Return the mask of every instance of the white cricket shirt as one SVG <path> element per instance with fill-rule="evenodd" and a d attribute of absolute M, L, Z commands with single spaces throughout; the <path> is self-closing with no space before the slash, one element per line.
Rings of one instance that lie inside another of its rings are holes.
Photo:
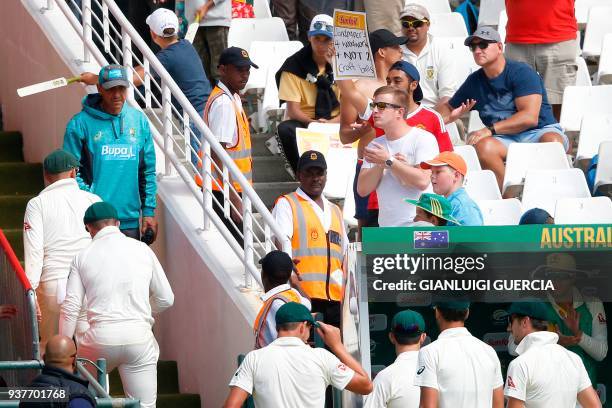
<path fill-rule="evenodd" d="M 101 200 L 97 195 L 80 190 L 75 179 L 70 178 L 58 180 L 46 187 L 38 196 L 33 198 L 28 202 L 24 218 L 24 240 L 25 272 L 33 288 L 37 288 L 41 282 L 59 279 L 64 280 L 68 278 L 71 261 L 76 254 L 91 242 L 91 238 L 83 223 L 83 217 L 86 210 L 90 205 Z"/>
<path fill-rule="evenodd" d="M 236 93 L 230 98 L 231 92 L 220 80 L 217 85 L 224 92 L 214 100 L 211 104 L 208 115 L 208 127 L 219 142 L 229 147 L 234 147 L 238 142 L 238 132 L 236 118 L 236 110 L 243 112 L 242 102 L 239 94 Z"/>
<path fill-rule="evenodd" d="M 420 350 L 414 384 L 423 387 L 435 388 L 438 392 L 439 408 L 460 408 L 491 407 L 493 391 L 503 385 L 500 362 L 496 353 L 493 348 L 470 334 L 465 327 L 445 329 L 435 341 Z"/>
<path fill-rule="evenodd" d="M 325 389 L 330 384 L 342 391 L 353 377 L 354 371 L 345 365 L 335 356 L 324 348 L 312 348 L 296 337 L 280 337 L 266 347 L 249 352 L 231 380 L 228 386 L 237 386 L 252 395 L 256 407 L 265 408 L 271 407 L 296 408 L 323 408 L 325 404 Z"/>
<path fill-rule="evenodd" d="M 398 355 L 394 363 L 387 367 L 379 373 L 373 381 L 374 389 L 372 393 L 366 397 L 364 408 L 418 408 L 420 401 L 420 387 L 414 385 L 414 379 L 417 369 L 418 355 L 420 351 L 408 351 Z"/>
<path fill-rule="evenodd" d="M 578 355 L 557 344 L 558 338 L 557 333 L 540 331 L 525 336 L 515 350 L 520 356 L 510 362 L 504 392 L 505 396 L 512 397 L 525 402 L 525 408 L 572 408 L 576 407 L 578 393 L 592 385 L 583 363 Z"/>

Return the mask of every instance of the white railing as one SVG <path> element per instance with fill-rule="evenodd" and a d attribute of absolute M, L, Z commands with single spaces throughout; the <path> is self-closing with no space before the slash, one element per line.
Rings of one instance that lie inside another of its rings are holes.
<path fill-rule="evenodd" d="M 128 103 L 140 110 L 139 101 L 145 105 L 145 111 L 149 116 L 153 138 L 164 154 L 165 163 L 163 177 L 178 174 L 202 207 L 204 216 L 203 231 L 210 231 L 212 223 L 228 242 L 233 251 L 243 262 L 245 269 L 245 287 L 252 287 L 251 277 L 261 284 L 255 261 L 276 247 L 273 236 L 281 243 L 283 251 L 291 248 L 289 239 L 283 235 L 263 202 L 206 125 L 203 120 L 145 42 L 135 30 L 113 0 L 81 0 L 80 6 L 73 0 L 68 0 L 72 7 L 65 0 L 49 0 L 41 12 L 52 9 L 56 4 L 83 42 L 83 62 L 95 61 L 101 66 L 111 63 L 124 65 L 137 76 L 134 66 L 144 66 L 144 78 L 139 77 L 143 84 L 144 92 L 133 86 L 129 88 Z M 214 211 L 213 201 L 222 207 L 232 226 L 244 241 L 242 248 Z M 229 181 L 230 177 L 242 187 L 242 212 L 238 211 L 228 197 L 237 191 Z M 213 175 L 213 171 L 223 175 L 223 203 L 218 202 L 212 194 L 213 183 L 220 187 Z M 198 155 L 198 149 L 203 153 L 201 170 L 192 164 L 191 156 Z M 232 210 L 238 213 L 243 225 L 241 231 L 232 220 L 230 216 Z M 194 174 L 201 174 L 204 188 L 200 191 L 194 180 Z M 201 142 L 195 136 L 190 124 L 199 130 L 202 136 Z M 220 168 L 211 157 L 211 150 L 222 164 Z M 133 53 L 134 47 L 142 53 L 142 61 Z M 252 215 L 254 210 L 261 215 L 259 220 Z M 197 149 L 192 148 L 191 140 L 195 141 Z M 159 77 L 158 81 L 152 74 L 152 69 Z M 161 93 L 161 101 L 156 97 L 156 92 Z M 172 103 L 172 97 L 178 103 L 178 107 Z"/>

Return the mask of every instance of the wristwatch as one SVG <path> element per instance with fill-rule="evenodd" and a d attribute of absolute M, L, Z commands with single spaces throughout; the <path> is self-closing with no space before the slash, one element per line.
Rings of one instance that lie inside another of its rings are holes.
<path fill-rule="evenodd" d="M 493 124 L 489 126 L 486 126 L 486 128 L 493 134 L 491 135 L 495 135 L 496 134 L 494 124 Z"/>
<path fill-rule="evenodd" d="M 385 162 L 386 167 L 391 167 L 394 161 L 394 159 L 392 156 L 388 158 Z"/>

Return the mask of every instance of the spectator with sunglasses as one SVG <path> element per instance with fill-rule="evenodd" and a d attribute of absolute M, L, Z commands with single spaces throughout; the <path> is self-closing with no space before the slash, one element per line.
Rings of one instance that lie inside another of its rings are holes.
<path fill-rule="evenodd" d="M 444 49 L 429 33 L 430 21 L 430 15 L 427 9 L 419 4 L 411 3 L 406 5 L 400 16 L 402 34 L 407 38 L 407 42 L 402 46 L 403 59 L 416 66 L 421 78 L 420 85 L 423 92 L 422 105 L 431 106 L 448 101 L 458 87 L 455 75 L 455 63 L 451 53 Z"/>
<path fill-rule="evenodd" d="M 406 198 L 417 199 L 424 191 L 431 192 L 430 176 L 431 172 L 418 167 L 419 163 L 435 157 L 439 152 L 436 140 L 432 134 L 417 127 L 412 127 L 406 123 L 408 92 L 389 86 L 378 88 L 374 95 L 374 100 L 371 104 L 375 126 L 383 129 L 385 134 L 369 144 L 364 151 L 364 161 L 357 181 L 357 193 L 364 197 L 376 190 L 379 209 L 378 222 L 381 227 L 400 226 L 408 226 L 414 219 L 416 212 L 415 207 L 407 208 L 401 201 Z"/>
<path fill-rule="evenodd" d="M 525 63 L 505 59 L 503 52 L 503 47 L 499 33 L 491 27 L 479 26 L 473 35 L 467 37 L 464 43 L 472 51 L 475 61 L 481 68 L 469 76 L 449 101 L 437 104 L 436 108 L 445 119 L 446 123 L 456 120 L 464 113 L 472 109 L 478 110 L 481 119 L 486 127 L 469 133 L 467 143 L 475 147 L 482 167 L 493 171 L 501 189 L 505 171 L 505 161 L 509 144 L 517 143 L 559 142 L 563 144 L 566 151 L 569 147 L 569 141 L 554 117 L 541 76 Z"/>
<path fill-rule="evenodd" d="M 333 70 L 330 63 L 333 55 L 333 18 L 327 15 L 321 14 L 313 17 L 308 34 L 309 43 L 303 48 L 287 59 L 276 74 L 276 81 L 279 91 L 280 102 L 287 101 L 287 119 L 278 126 L 278 133 L 284 153 L 295 174 L 297 169 L 298 153 L 296 138 L 296 127 L 307 127 L 310 122 L 338 123 L 340 119 L 339 114 L 339 91 L 334 82 Z"/>

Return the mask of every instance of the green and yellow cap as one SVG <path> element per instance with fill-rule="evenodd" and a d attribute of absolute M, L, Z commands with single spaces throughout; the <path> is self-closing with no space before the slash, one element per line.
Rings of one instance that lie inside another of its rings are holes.
<path fill-rule="evenodd" d="M 418 200 L 408 199 L 404 199 L 404 201 L 416 206 L 440 218 L 452 223 L 459 224 L 459 222 L 451 215 L 452 211 L 452 207 L 449 201 L 443 196 L 431 193 L 422 193 Z"/>

